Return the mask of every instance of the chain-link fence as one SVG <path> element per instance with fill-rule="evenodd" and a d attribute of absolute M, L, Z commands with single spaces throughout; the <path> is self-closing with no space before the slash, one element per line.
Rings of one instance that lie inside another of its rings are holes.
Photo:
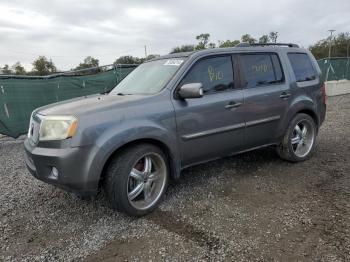
<path fill-rule="evenodd" d="M 61 73 L 42 77 L 32 76 L 24 76 L 0 75 L 0 134 L 16 137 L 27 132 L 28 124 L 31 112 L 36 108 L 52 103 L 73 98 L 92 94 L 108 92 L 113 88 L 128 74 L 137 66 L 135 65 L 109 65 L 107 66 L 99 67 Z"/>
<path fill-rule="evenodd" d="M 340 80 L 345 79 L 350 80 L 350 57 L 344 57 L 340 58 L 332 58 L 328 59 L 328 58 L 321 59 L 317 61 L 322 72 L 322 75 L 325 81 L 338 80 Z"/>

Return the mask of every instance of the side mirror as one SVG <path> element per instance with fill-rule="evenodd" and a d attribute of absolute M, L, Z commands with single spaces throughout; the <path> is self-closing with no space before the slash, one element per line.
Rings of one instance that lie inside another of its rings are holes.
<path fill-rule="evenodd" d="M 182 85 L 178 91 L 178 95 L 182 98 L 184 99 L 193 98 L 201 98 L 203 95 L 203 91 L 202 84 L 200 83 L 190 83 L 188 84 Z"/>

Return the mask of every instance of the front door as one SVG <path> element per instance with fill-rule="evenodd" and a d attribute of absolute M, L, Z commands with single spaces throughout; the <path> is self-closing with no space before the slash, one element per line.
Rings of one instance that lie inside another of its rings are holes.
<path fill-rule="evenodd" d="M 182 165 L 185 166 L 196 163 L 231 154 L 242 149 L 244 137 L 244 112 L 243 93 L 234 80 L 234 74 L 232 57 L 229 55 L 225 56 L 219 56 L 202 59 L 195 63 L 182 80 L 179 86 L 190 83 L 202 83 L 204 92 L 203 98 L 185 99 L 173 99 L 175 110 L 180 147 L 182 152 Z"/>

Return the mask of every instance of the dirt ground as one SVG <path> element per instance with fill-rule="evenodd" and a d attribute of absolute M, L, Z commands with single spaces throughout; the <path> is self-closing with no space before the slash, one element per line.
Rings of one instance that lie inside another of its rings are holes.
<path fill-rule="evenodd" d="M 261 261 L 350 261 L 350 95 L 329 98 L 327 118 L 320 131 L 314 156 L 306 162 L 293 164 L 280 160 L 273 148 L 267 148 L 197 166 L 184 171 L 180 181 L 170 185 L 164 201 L 154 213 L 141 219 L 135 219 L 109 209 L 102 195 L 93 200 L 83 201 L 68 193 L 39 181 L 29 175 L 24 165 L 22 142 L 9 139 L 0 139 L 0 261 L 51 261 L 55 260 L 120 261 Z"/>

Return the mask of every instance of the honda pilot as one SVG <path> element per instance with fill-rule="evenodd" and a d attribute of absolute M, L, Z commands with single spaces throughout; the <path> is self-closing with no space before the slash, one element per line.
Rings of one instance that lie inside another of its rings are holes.
<path fill-rule="evenodd" d="M 204 162 L 267 146 L 274 146 L 282 159 L 293 162 L 305 161 L 314 151 L 317 133 L 325 117 L 326 107 L 325 88 L 318 65 L 311 53 L 293 44 L 254 45 L 242 44 L 233 48 L 218 48 L 186 53 L 171 54 L 153 59 L 140 65 L 107 94 L 73 99 L 38 108 L 31 115 L 28 138 L 24 141 L 27 166 L 32 175 L 38 179 L 83 196 L 95 195 L 102 187 L 112 208 L 123 211 L 130 215 L 140 216 L 150 213 L 160 203 L 170 179 L 179 179 L 182 169 Z"/>

